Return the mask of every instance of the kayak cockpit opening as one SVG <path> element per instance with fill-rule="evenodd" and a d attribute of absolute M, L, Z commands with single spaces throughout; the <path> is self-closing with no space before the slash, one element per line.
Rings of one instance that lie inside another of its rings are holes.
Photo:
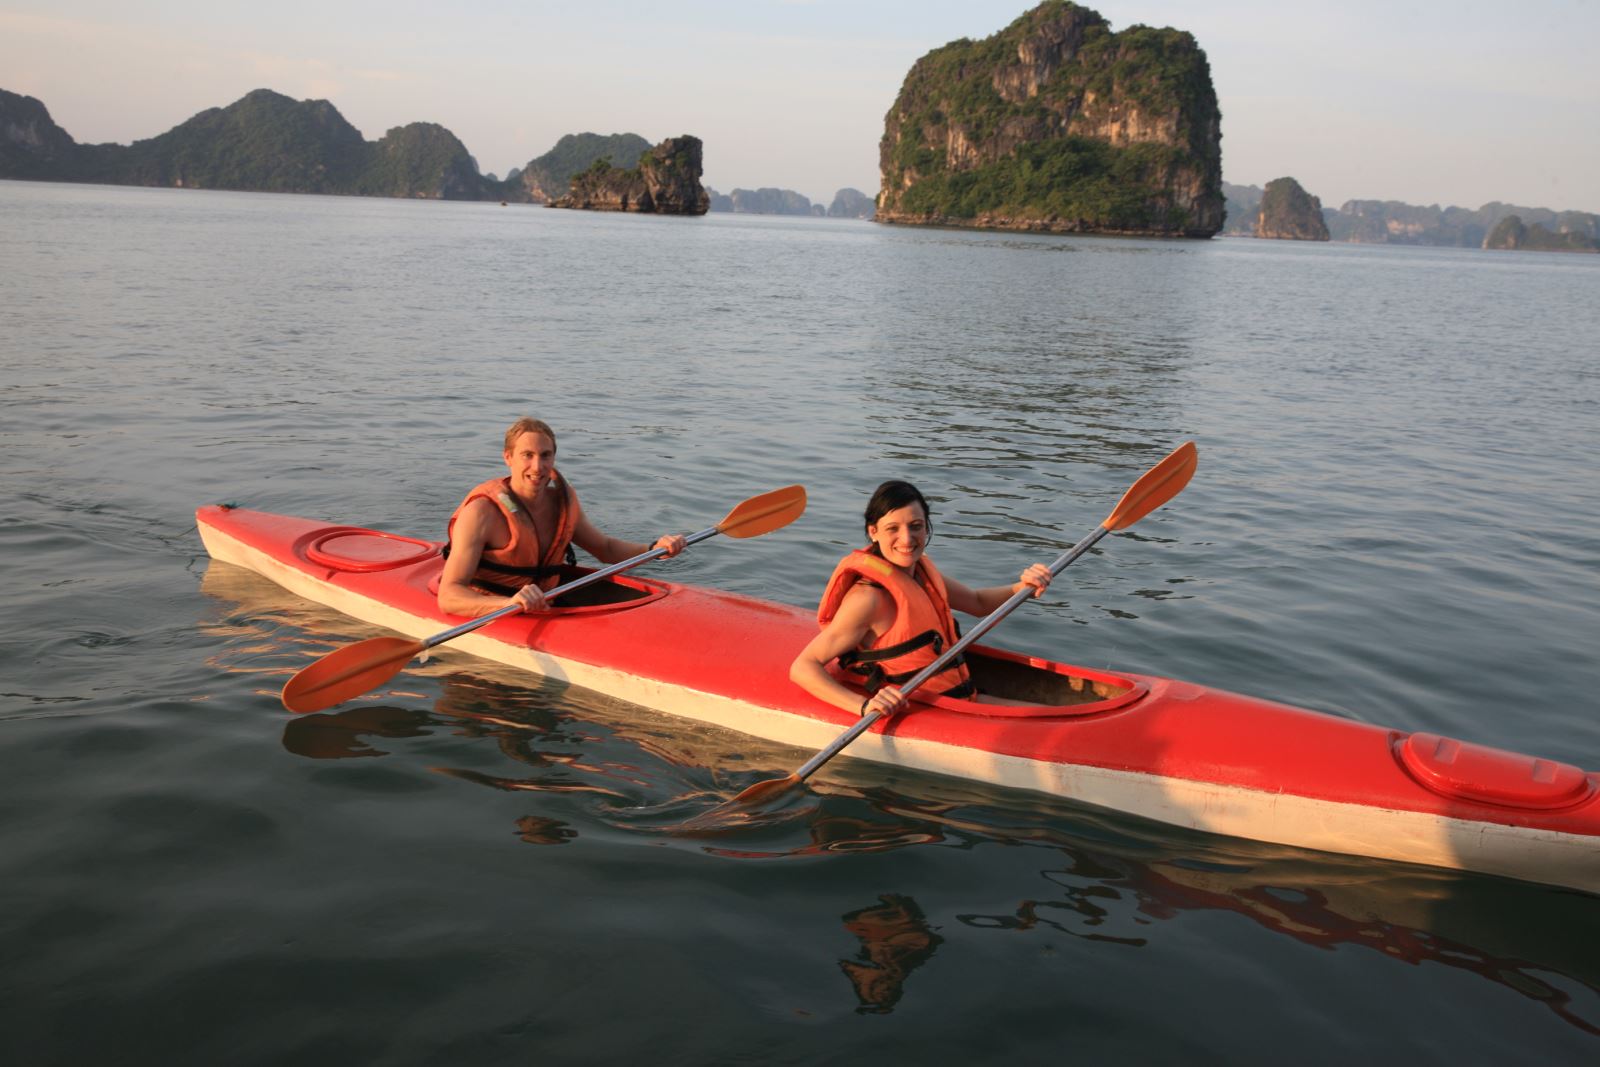
<path fill-rule="evenodd" d="M 661 587 L 632 577 L 617 575 L 563 594 L 552 602 L 556 609 L 612 606 L 653 599 L 662 594 Z M 593 568 L 563 567 L 558 582 L 565 583 L 592 572 Z"/>
<path fill-rule="evenodd" d="M 1015 706 L 939 698 L 934 705 L 988 717 L 1049 717 L 1089 715 L 1126 707 L 1144 696 L 1148 690 L 1145 683 L 1129 678 L 975 644 L 965 652 L 966 663 L 980 694 L 1018 702 Z"/>
<path fill-rule="evenodd" d="M 590 614 L 629 609 L 656 601 L 667 595 L 670 589 L 663 583 L 633 576 L 619 574 L 564 593 L 551 602 L 549 610 L 537 614 L 548 617 Z M 566 584 L 593 572 L 596 568 L 562 565 L 550 576 L 555 585 Z M 514 590 L 508 586 L 503 586 L 477 578 L 471 583 L 483 592 L 509 597 Z M 437 595 L 441 574 L 435 571 L 430 577 L 426 588 L 431 595 Z"/>
<path fill-rule="evenodd" d="M 1058 671 L 988 655 L 968 653 L 967 663 L 979 692 L 1036 705 L 1073 705 L 1097 702 L 1121 695 L 1128 691 L 1129 686 Z"/>

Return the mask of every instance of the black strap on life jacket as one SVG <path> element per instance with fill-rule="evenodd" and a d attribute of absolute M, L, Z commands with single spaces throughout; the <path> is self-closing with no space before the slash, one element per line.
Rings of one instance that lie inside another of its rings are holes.
<path fill-rule="evenodd" d="M 942 653 L 944 645 L 942 634 L 931 629 L 898 644 L 867 650 L 855 649 L 844 652 L 837 658 L 841 669 L 860 676 L 867 693 L 874 694 L 887 685 L 898 685 L 915 676 L 922 668 L 891 674 L 881 668 L 880 663 L 932 644 L 935 657 Z M 970 679 L 938 695 L 961 698 L 972 695 L 977 691 Z M 958 655 L 944 669 L 950 669 L 964 664 L 964 656 Z"/>
<path fill-rule="evenodd" d="M 574 547 L 570 541 L 567 546 L 565 562 L 561 564 L 520 567 L 480 562 L 479 571 L 471 578 L 471 584 L 493 594 L 507 597 L 515 595 L 520 586 L 555 576 L 569 577 L 577 562 Z M 508 576 L 526 578 L 527 582 L 511 585 L 493 579 Z M 451 547 L 448 542 L 441 548 L 441 557 L 448 559 Z"/>
<path fill-rule="evenodd" d="M 543 578 L 559 571 L 562 566 L 571 567 L 576 566 L 577 560 L 574 545 L 569 541 L 566 548 L 564 564 L 542 565 L 534 567 L 520 567 L 496 564 L 479 564 L 502 574 L 511 574 L 533 578 Z M 441 549 L 441 557 L 448 559 L 451 546 L 447 541 Z"/>

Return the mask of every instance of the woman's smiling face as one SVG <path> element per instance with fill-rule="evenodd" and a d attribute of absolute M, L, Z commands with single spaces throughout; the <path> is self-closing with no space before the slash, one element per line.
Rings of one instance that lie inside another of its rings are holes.
<path fill-rule="evenodd" d="M 928 540 L 929 526 L 926 514 L 921 504 L 915 502 L 884 513 L 868 530 L 868 536 L 876 545 L 884 559 L 901 568 L 911 571 L 922 554 Z"/>

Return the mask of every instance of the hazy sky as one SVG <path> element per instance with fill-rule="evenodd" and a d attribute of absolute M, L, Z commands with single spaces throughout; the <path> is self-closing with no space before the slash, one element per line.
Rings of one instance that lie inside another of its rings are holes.
<path fill-rule="evenodd" d="M 500 174 L 543 153 L 566 132 L 635 132 L 653 141 L 687 131 L 705 140 L 705 184 L 717 188 L 784 186 L 826 203 L 844 185 L 875 195 L 882 120 L 911 64 L 924 53 L 955 38 L 990 36 L 1031 6 L 1027 0 L 680 0 L 667 3 L 477 0 L 444 3 L 274 0 L 244 5 L 218 0 L 0 0 L 0 87 L 40 98 L 58 123 L 80 142 L 127 142 L 160 134 L 199 112 L 264 87 L 298 98 L 326 98 L 371 141 L 410 121 L 434 121 L 454 131 L 485 170 Z M 1188 29 L 1207 53 L 1223 113 L 1224 180 L 1255 185 L 1289 174 L 1330 207 L 1354 198 L 1477 207 L 1490 200 L 1600 213 L 1600 62 L 1600 1 L 1270 0 L 1103 0 L 1092 4 L 1118 31 L 1134 23 Z"/>

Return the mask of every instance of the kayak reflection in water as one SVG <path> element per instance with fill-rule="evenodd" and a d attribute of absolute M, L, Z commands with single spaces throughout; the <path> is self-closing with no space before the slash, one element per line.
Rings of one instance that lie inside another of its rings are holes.
<path fill-rule="evenodd" d="M 869 501 L 864 516 L 868 547 L 851 552 L 839 563 L 821 599 L 817 615 L 822 631 L 804 648 L 791 665 L 790 678 L 818 698 L 845 710 L 892 715 L 907 701 L 898 686 L 937 659 L 940 653 L 958 640 L 952 609 L 979 617 L 990 614 L 1023 588 L 1031 587 L 1037 597 L 1048 587 L 1052 575 L 1045 564 L 1030 565 L 1012 585 L 975 589 L 941 575 L 924 553 L 932 531 L 929 506 L 920 491 L 908 482 L 895 480 L 882 482 Z M 925 683 L 930 694 L 1000 702 L 1003 698 L 979 696 L 960 657 Z M 827 666 L 837 658 L 841 669 L 859 677 L 869 695 L 865 701 L 828 671 Z"/>
<path fill-rule="evenodd" d="M 861 949 L 856 960 L 839 960 L 840 968 L 850 981 L 860 1002 L 856 1012 L 888 1014 L 903 995 L 905 982 L 910 973 L 929 959 L 943 939 L 931 930 L 921 910 L 911 898 L 895 894 L 882 894 L 879 904 L 847 913 L 842 917 L 846 928 L 861 941 Z"/>
<path fill-rule="evenodd" d="M 546 609 L 544 593 L 560 579 L 562 564 L 574 565 L 573 543 L 608 565 L 661 547 L 670 558 L 686 546 L 683 535 L 665 534 L 650 545 L 628 542 L 603 533 L 585 517 L 576 494 L 557 469 L 555 432 L 543 421 L 524 417 L 512 424 L 505 434 L 503 458 L 510 475 L 490 479 L 473 488 L 450 517 L 447 535 L 449 544 L 436 598 L 441 612 L 478 618 L 516 603 L 526 612 Z"/>

